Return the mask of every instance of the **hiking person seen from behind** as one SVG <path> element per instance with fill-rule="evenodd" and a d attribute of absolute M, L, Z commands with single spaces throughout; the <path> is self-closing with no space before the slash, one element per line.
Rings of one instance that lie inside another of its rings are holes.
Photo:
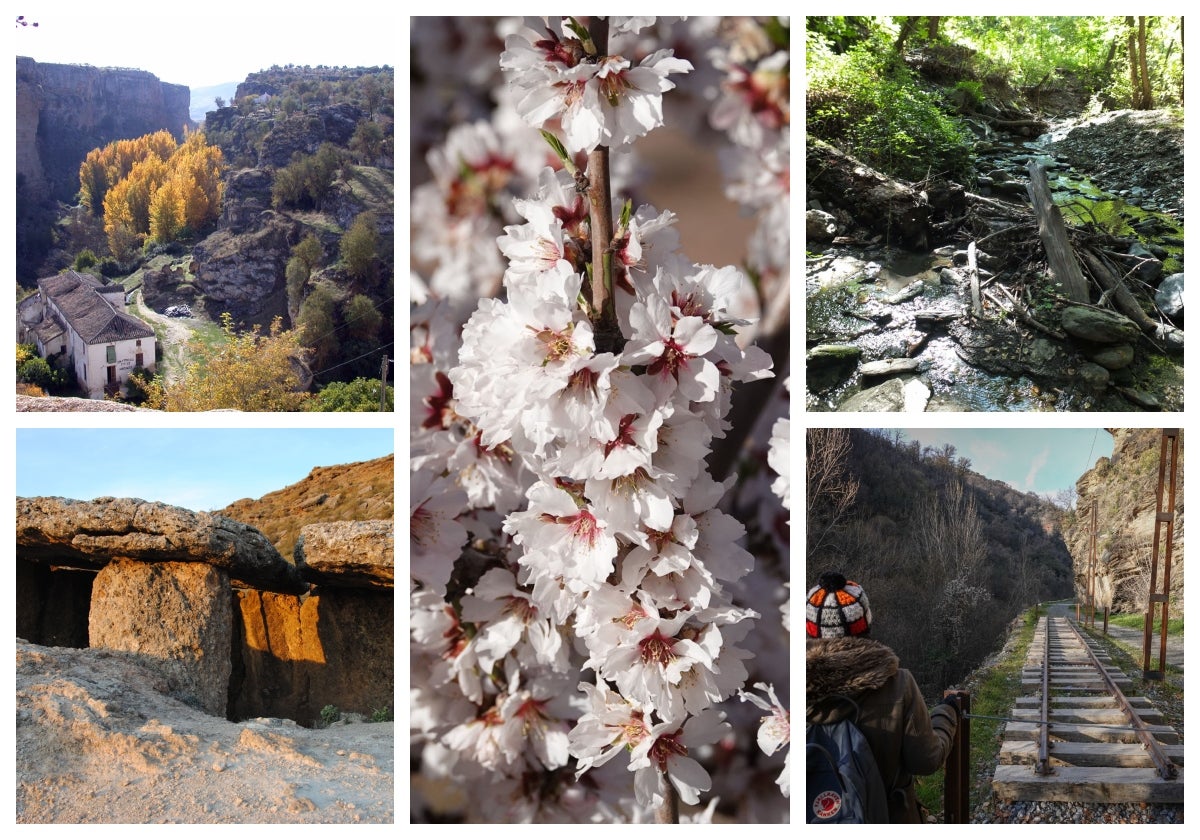
<path fill-rule="evenodd" d="M 867 596 L 860 585 L 835 572 L 824 573 L 806 596 L 806 722 L 808 730 L 808 770 L 809 822 L 861 821 L 865 822 L 918 823 L 923 821 L 914 788 L 914 775 L 930 775 L 943 766 L 950 752 L 959 718 L 958 696 L 952 695 L 929 711 L 915 679 L 889 647 L 869 637 L 872 617 Z M 819 773 L 840 761 L 843 773 Z M 866 769 L 855 771 L 857 766 L 874 764 Z"/>

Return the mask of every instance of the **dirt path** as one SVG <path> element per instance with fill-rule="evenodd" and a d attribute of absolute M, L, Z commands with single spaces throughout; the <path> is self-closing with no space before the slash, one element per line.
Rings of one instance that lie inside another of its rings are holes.
<path fill-rule="evenodd" d="M 136 315 L 154 326 L 162 327 L 165 337 L 161 339 L 163 346 L 162 372 L 165 380 L 170 384 L 178 380 L 187 364 L 186 345 L 194 332 L 187 324 L 190 319 L 169 318 L 153 311 L 145 302 L 142 289 L 138 288 L 135 292 L 134 304 L 137 308 Z"/>

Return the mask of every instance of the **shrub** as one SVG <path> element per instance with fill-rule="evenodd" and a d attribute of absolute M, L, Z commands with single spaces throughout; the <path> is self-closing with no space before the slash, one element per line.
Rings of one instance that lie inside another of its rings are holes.
<path fill-rule="evenodd" d="M 341 711 L 335 706 L 329 703 L 320 710 L 320 718 L 324 726 L 328 727 L 335 722 L 341 720 Z"/>
<path fill-rule="evenodd" d="M 959 119 L 943 111 L 938 96 L 922 88 L 914 74 L 877 42 L 866 42 L 839 56 L 826 52 L 810 66 L 809 86 L 806 104 L 808 131 L 872 166 L 897 177 L 916 181 L 931 173 L 965 180 L 970 171 L 972 136 Z"/>
<path fill-rule="evenodd" d="M 393 713 L 389 708 L 385 707 L 373 710 L 369 720 L 374 723 L 393 721 Z"/>

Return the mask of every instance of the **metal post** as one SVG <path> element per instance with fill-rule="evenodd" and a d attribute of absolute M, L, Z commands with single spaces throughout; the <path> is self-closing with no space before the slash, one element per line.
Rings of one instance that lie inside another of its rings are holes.
<path fill-rule="evenodd" d="M 970 720 L 967 716 L 970 712 L 970 693 L 958 690 L 946 690 L 943 695 L 944 699 L 956 694 L 958 698 L 960 713 L 957 727 L 945 767 L 944 778 L 944 823 L 949 824 L 964 824 L 970 821 Z"/>
<path fill-rule="evenodd" d="M 1163 429 L 1160 446 L 1160 458 L 1156 500 L 1155 530 L 1151 564 L 1149 588 L 1143 638 L 1143 677 L 1147 679 L 1162 680 L 1165 674 L 1168 618 L 1169 612 L 1168 607 L 1176 500 L 1179 445 L 1179 429 Z M 1161 605 L 1160 645 L 1158 670 L 1151 670 L 1151 641 L 1157 603 Z M 1160 546 L 1165 542 L 1163 554 L 1163 587 L 1161 592 L 1156 591 Z M 1165 541 L 1162 536 L 1164 523 L 1166 527 Z M 1167 491 L 1164 505 L 1164 486 Z"/>
<path fill-rule="evenodd" d="M 1094 629 L 1095 621 L 1095 603 L 1096 549 L 1096 542 L 1098 501 L 1093 499 L 1092 507 L 1088 584 L 1088 604 L 1089 610 L 1088 625 Z"/>

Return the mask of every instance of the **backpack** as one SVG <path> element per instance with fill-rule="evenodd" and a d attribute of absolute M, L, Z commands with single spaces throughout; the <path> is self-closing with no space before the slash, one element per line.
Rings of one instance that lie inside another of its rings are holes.
<path fill-rule="evenodd" d="M 806 791 L 808 802 L 807 823 L 889 823 L 887 789 L 867 740 L 857 725 L 859 708 L 849 697 L 839 697 L 854 707 L 853 715 L 834 723 L 806 725 Z"/>

